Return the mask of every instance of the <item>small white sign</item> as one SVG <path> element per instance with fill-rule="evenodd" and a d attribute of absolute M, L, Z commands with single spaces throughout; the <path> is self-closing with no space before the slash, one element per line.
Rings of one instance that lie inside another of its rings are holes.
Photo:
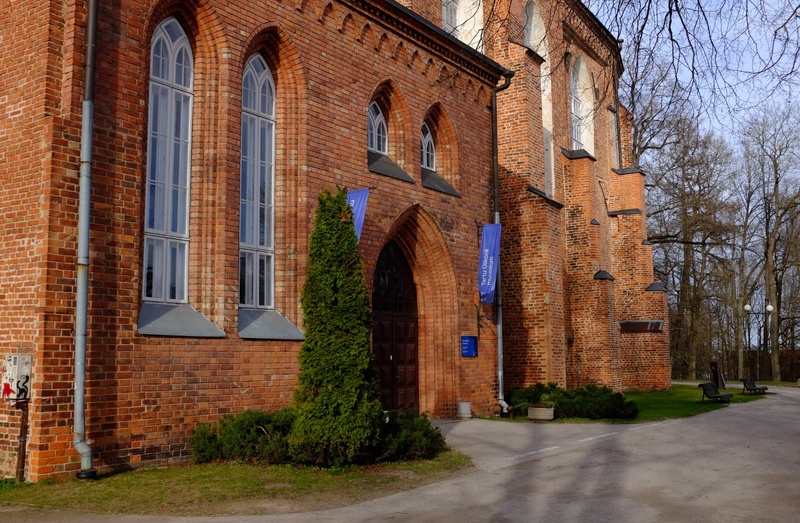
<path fill-rule="evenodd" d="M 2 363 L 2 382 L 0 383 L 2 399 L 17 400 L 25 400 L 30 398 L 31 386 L 31 362 L 32 360 L 30 355 L 8 355 L 3 358 Z"/>

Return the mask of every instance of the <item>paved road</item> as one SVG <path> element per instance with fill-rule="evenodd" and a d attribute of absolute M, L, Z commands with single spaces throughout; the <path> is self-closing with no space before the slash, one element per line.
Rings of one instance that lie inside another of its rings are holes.
<path fill-rule="evenodd" d="M 114 523 L 166 522 L 170 523 L 373 522 L 578 522 L 787 522 L 800 520 L 800 389 L 772 387 L 778 393 L 761 401 L 735 405 L 691 418 L 639 425 L 555 424 L 512 424 L 486 420 L 444 421 L 439 423 L 450 445 L 470 455 L 478 468 L 475 473 L 356 505 L 318 512 L 277 516 L 222 518 L 182 518 L 114 517 Z M 0 509 L 0 520 L 24 523 L 49 521 L 95 523 L 109 518 L 61 513 L 38 514 L 13 509 Z"/>

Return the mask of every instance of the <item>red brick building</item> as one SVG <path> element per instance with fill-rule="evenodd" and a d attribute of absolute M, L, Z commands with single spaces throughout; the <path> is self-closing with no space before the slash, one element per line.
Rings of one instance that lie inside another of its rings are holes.
<path fill-rule="evenodd" d="M 278 409 L 292 401 L 303 325 L 299 303 L 317 194 L 326 187 L 371 188 L 361 242 L 367 286 L 374 294 L 376 358 L 383 365 L 387 407 L 413 407 L 437 416 L 455 416 L 458 401 L 469 401 L 475 413 L 498 413 L 502 389 L 542 381 L 644 389 L 669 387 L 665 296 L 653 285 L 652 256 L 646 240 L 642 174 L 628 169 L 630 125 L 613 89 L 620 70 L 619 45 L 579 2 L 497 4 L 511 14 L 496 23 L 489 5 L 476 10 L 474 2 L 342 0 L 333 1 L 126 1 L 99 4 L 94 47 L 89 3 L 12 2 L 0 23 L 0 177 L 0 355 L 32 355 L 25 477 L 35 480 L 74 473 L 83 467 L 77 449 L 89 446 L 94 467 L 154 465 L 186 460 L 186 440 L 196 425 L 245 408 Z M 479 225 L 500 218 L 504 227 L 502 253 L 503 338 L 498 345 L 496 308 L 477 304 Z M 5 398 L 0 405 L 0 472 L 14 476 L 22 411 Z M 499 209 L 494 201 L 492 101 L 497 98 Z M 475 357 L 461 356 L 461 336 L 479 336 Z M 384 304 L 381 295 L 402 295 L 402 308 Z M 85 402 L 76 401 L 76 383 L 83 379 Z M 85 405 L 85 434 L 74 420 Z M 89 289 L 82 305 L 82 277 Z"/>

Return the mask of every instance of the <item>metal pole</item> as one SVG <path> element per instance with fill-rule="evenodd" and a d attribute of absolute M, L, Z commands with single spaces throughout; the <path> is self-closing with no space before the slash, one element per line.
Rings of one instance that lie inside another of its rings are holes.
<path fill-rule="evenodd" d="M 91 449 L 86 441 L 85 424 L 85 388 L 88 300 L 89 242 L 90 233 L 92 138 L 93 131 L 94 93 L 98 0 L 90 0 L 88 7 L 87 20 L 86 62 L 84 72 L 84 92 L 80 152 L 80 174 L 76 289 L 74 410 L 73 445 L 81 457 L 81 469 L 76 476 L 81 479 L 94 477 L 96 472 L 93 467 Z"/>
<path fill-rule="evenodd" d="M 746 327 L 747 339 L 747 346 L 748 362 L 749 360 L 749 354 L 751 351 L 751 330 L 750 319 L 749 313 L 746 313 L 746 317 L 747 323 Z M 740 375 L 738 379 L 742 379 L 744 376 Z M 748 366 L 749 369 L 749 363 Z M 749 370 L 748 373 L 749 375 Z"/>
<path fill-rule="evenodd" d="M 499 172 L 498 136 L 497 127 L 497 93 L 508 88 L 514 75 L 514 71 L 506 70 L 503 74 L 505 81 L 502 85 L 492 89 L 492 148 L 493 170 L 493 184 L 494 224 L 500 223 L 500 195 Z M 497 348 L 498 382 L 498 402 L 503 412 L 507 412 L 508 405 L 504 398 L 504 365 L 502 299 L 501 278 L 500 264 L 498 264 L 496 282 L 495 300 L 496 316 Z"/>
<path fill-rule="evenodd" d="M 765 356 L 769 350 L 770 338 L 770 319 L 771 313 L 765 310 L 765 333 L 764 338 L 765 342 L 764 345 L 764 349 L 762 353 L 762 364 L 765 368 L 765 376 L 767 375 L 766 370 L 765 360 Z"/>
<path fill-rule="evenodd" d="M 18 400 L 14 406 L 21 411 L 20 429 L 19 444 L 17 457 L 16 480 L 19 484 L 24 481 L 25 471 L 26 452 L 29 414 L 28 405 L 28 400 Z"/>

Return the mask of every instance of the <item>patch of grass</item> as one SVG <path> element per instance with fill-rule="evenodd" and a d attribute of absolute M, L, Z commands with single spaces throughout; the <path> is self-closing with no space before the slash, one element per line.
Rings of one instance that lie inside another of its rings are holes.
<path fill-rule="evenodd" d="M 154 514 L 183 516 L 238 515 L 255 515 L 306 511 L 349 504 L 428 484 L 461 473 L 470 467 L 470 458 L 456 451 L 446 451 L 434 459 L 381 465 L 341 467 L 333 470 L 289 465 L 260 466 L 232 463 L 214 463 L 202 465 L 188 465 L 99 475 L 97 480 L 69 479 L 11 486 L 0 483 L 0 503 L 23 503 L 30 506 L 78 510 L 99 513 Z"/>
<path fill-rule="evenodd" d="M 624 394 L 626 400 L 633 400 L 639 408 L 639 412 L 636 418 L 632 420 L 609 419 L 591 420 L 580 418 L 559 418 L 549 423 L 589 423 L 593 422 L 614 423 L 639 423 L 657 421 L 667 419 L 688 417 L 726 407 L 726 404 L 707 400 L 701 402 L 702 392 L 696 385 L 673 384 L 672 389 L 668 391 L 638 392 L 628 392 Z M 741 387 L 730 383 L 728 389 L 720 391 L 734 394 L 731 403 L 743 403 L 760 399 L 765 395 L 757 395 L 741 394 Z M 526 415 L 520 412 L 509 418 L 488 417 L 484 419 L 500 419 L 517 422 L 529 422 Z M 773 393 L 768 391 L 767 396 Z"/>
<path fill-rule="evenodd" d="M 798 387 L 797 382 L 789 382 L 783 381 L 785 382 L 773 381 L 765 381 L 757 380 L 756 382 L 758 386 L 764 385 L 771 386 L 794 387 L 794 388 Z M 734 384 L 728 383 L 733 387 L 737 386 L 741 389 L 741 381 L 739 381 Z"/>
<path fill-rule="evenodd" d="M 707 399 L 701 402 L 702 392 L 696 385 L 690 385 L 674 384 L 671 390 L 665 391 L 641 392 L 629 392 L 625 394 L 626 398 L 634 400 L 639 407 L 639 414 L 634 422 L 647 422 L 667 419 L 688 417 L 725 407 L 725 403 L 713 402 Z M 743 403 L 757 400 L 764 397 L 763 395 L 741 395 L 741 388 L 731 387 L 720 392 L 734 394 L 731 403 Z"/>

